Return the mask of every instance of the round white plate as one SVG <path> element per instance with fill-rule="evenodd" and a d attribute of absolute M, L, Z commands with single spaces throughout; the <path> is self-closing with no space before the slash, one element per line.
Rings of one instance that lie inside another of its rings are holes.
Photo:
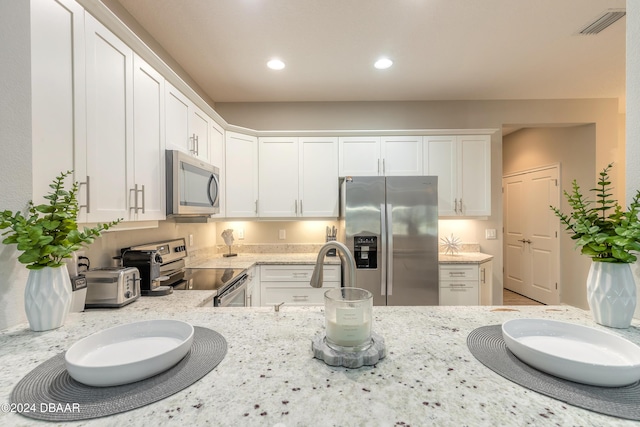
<path fill-rule="evenodd" d="M 193 326 L 185 322 L 173 320 L 151 320 L 125 324 L 100 331 L 82 339 L 71 346 L 65 354 L 65 362 L 68 373 L 74 380 L 87 385 L 101 387 L 120 385 L 138 381 L 155 375 L 168 369 L 180 361 L 190 350 L 194 334 Z"/>
<path fill-rule="evenodd" d="M 615 387 L 628 385 L 640 380 L 640 347 L 625 339 L 604 331 L 584 326 L 558 321 L 539 319 L 514 319 L 503 323 L 502 334 L 508 349 L 524 362 L 535 368 L 558 377 L 585 384 L 600 386 Z"/>

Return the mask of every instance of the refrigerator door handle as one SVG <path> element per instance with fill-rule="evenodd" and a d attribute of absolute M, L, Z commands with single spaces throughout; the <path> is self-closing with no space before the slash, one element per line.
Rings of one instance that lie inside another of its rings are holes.
<path fill-rule="evenodd" d="M 385 204 L 381 204 L 380 209 L 381 239 L 381 295 L 386 295 L 386 280 L 387 276 L 386 271 L 387 247 L 387 240 L 386 219 Z"/>
<path fill-rule="evenodd" d="M 387 263 L 387 295 L 392 295 L 393 283 L 393 231 L 392 204 L 387 204 L 386 208 L 387 212 L 386 216 L 387 221 L 387 225 L 386 227 L 388 236 L 387 237 L 387 255 L 386 259 Z"/>

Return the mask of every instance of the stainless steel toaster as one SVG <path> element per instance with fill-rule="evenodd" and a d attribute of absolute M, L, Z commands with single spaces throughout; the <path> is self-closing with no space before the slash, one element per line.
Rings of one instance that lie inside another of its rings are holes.
<path fill-rule="evenodd" d="M 140 295 L 140 273 L 138 269 L 134 267 L 108 267 L 89 270 L 84 273 L 87 284 L 87 293 L 86 297 L 85 308 L 116 307 L 121 307 L 135 301 Z"/>

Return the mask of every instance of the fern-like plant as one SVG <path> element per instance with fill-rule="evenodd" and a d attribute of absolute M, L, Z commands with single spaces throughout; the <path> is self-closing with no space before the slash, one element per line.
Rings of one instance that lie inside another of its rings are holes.
<path fill-rule="evenodd" d="M 572 210 L 571 214 L 564 214 L 558 208 L 550 206 L 566 227 L 566 230 L 576 242 L 576 247 L 581 247 L 581 253 L 590 257 L 596 262 L 625 263 L 633 263 L 638 259 L 634 252 L 640 252 L 640 221 L 638 217 L 640 210 L 640 190 L 636 193 L 628 207 L 627 211 L 623 211 L 618 202 L 612 198 L 612 188 L 609 179 L 609 172 L 614 164 L 610 164 L 600 172 L 597 187 L 589 190 L 595 194 L 595 201 L 586 199 L 575 179 L 572 183 L 572 192 L 563 191 Z"/>
<path fill-rule="evenodd" d="M 48 204 L 35 205 L 30 201 L 25 214 L 19 211 L 13 212 L 6 210 L 0 213 L 0 230 L 10 228 L 1 235 L 6 236 L 2 242 L 6 244 L 17 244 L 17 249 L 23 252 L 18 259 L 21 263 L 26 264 L 28 269 L 37 270 L 47 267 L 58 267 L 63 264 L 65 258 L 70 258 L 73 252 L 90 243 L 104 231 L 117 224 L 120 220 L 113 221 L 109 223 L 99 224 L 92 228 L 85 227 L 83 231 L 79 231 L 77 225 L 78 203 L 76 196 L 78 191 L 78 182 L 73 182 L 70 192 L 64 189 L 64 181 L 73 171 L 61 172 L 49 186 L 53 189 L 45 198 L 49 200 Z"/>

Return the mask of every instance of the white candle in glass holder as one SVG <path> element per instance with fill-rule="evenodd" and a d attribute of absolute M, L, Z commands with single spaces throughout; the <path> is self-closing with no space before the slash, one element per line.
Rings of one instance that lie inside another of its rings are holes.
<path fill-rule="evenodd" d="M 330 347 L 342 350 L 358 350 L 367 347 L 371 342 L 371 326 L 372 296 L 370 292 L 356 288 L 340 288 L 325 292 L 326 340 Z"/>

